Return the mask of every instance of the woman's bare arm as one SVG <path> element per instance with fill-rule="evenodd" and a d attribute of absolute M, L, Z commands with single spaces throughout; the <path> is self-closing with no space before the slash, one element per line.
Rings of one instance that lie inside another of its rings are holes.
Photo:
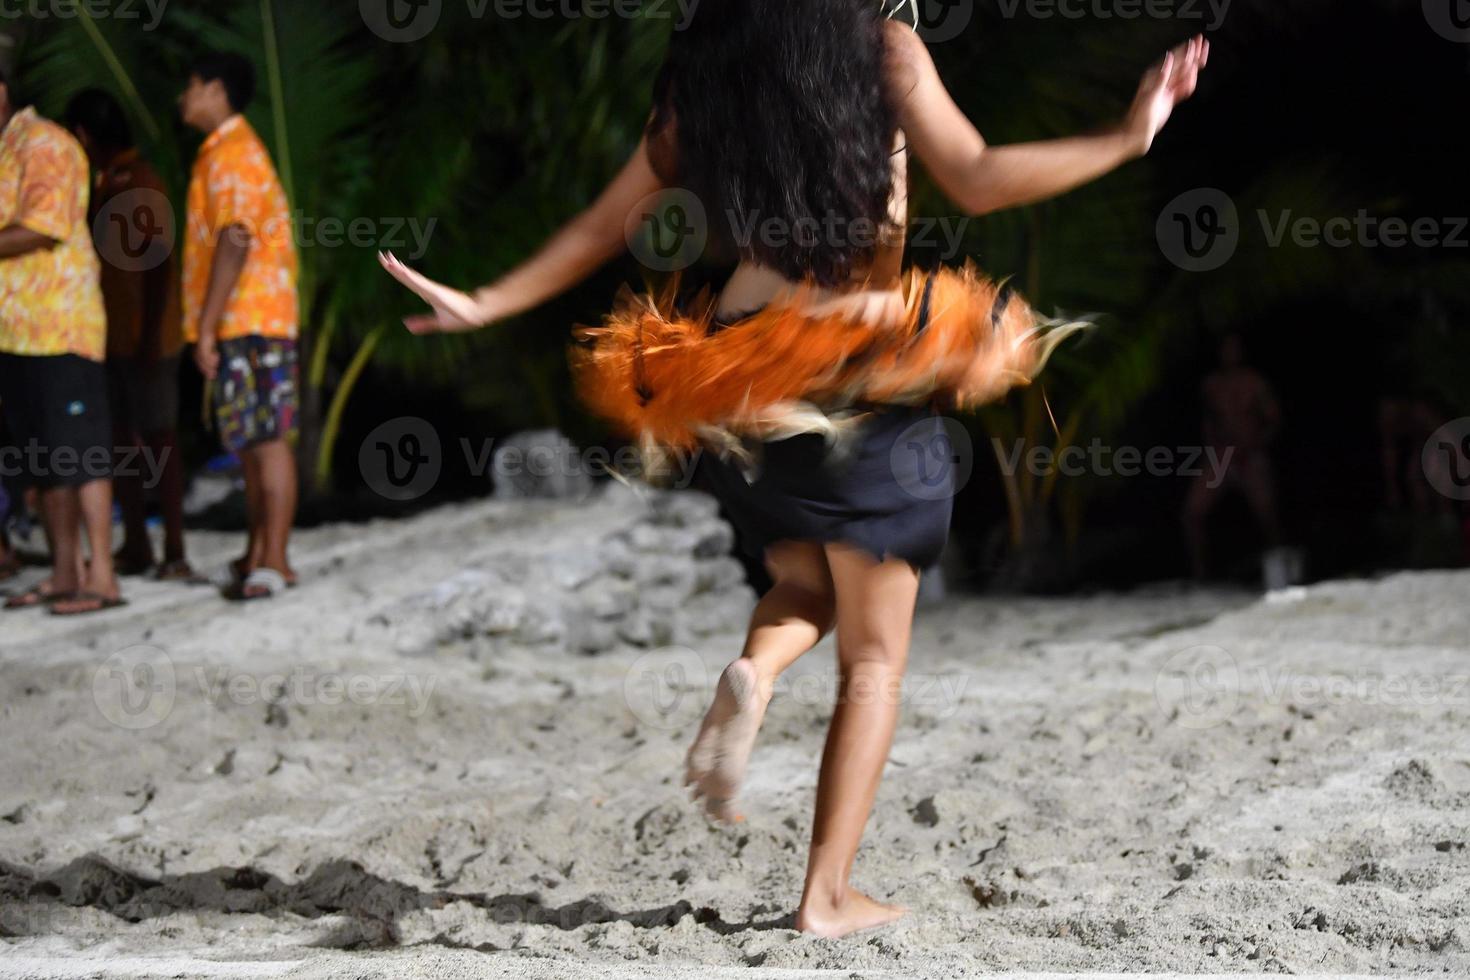
<path fill-rule="evenodd" d="M 1181 44 L 1145 74 L 1134 103 L 1122 122 L 1088 135 L 990 147 L 948 93 L 922 40 L 910 29 L 894 23 L 889 30 L 891 59 L 890 80 L 898 110 L 899 122 L 913 149 L 945 194 L 967 213 L 978 215 L 1048 199 L 1085 184 L 1146 153 L 1175 106 L 1195 91 L 1198 73 L 1208 59 L 1209 43 L 1199 36 Z"/>
<path fill-rule="evenodd" d="M 578 214 L 553 235 L 538 252 L 494 282 L 470 294 L 437 283 L 408 268 L 391 255 L 380 256 L 385 269 L 434 307 L 434 314 L 409 318 L 405 324 L 415 333 L 467 331 L 527 311 L 567 291 L 626 249 L 626 229 L 640 203 L 665 186 L 651 165 L 645 137 L 619 173 L 590 207 Z"/>

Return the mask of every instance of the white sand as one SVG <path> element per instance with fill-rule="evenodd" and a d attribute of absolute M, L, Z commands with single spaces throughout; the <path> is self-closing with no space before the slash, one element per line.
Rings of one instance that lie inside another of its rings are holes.
<path fill-rule="evenodd" d="M 46 977 L 698 977 L 775 976 L 943 977 L 976 973 L 1470 973 L 1470 575 L 1442 573 L 1313 586 L 1300 601 L 1272 604 L 1239 594 L 1169 590 L 1064 600 L 956 599 L 920 615 L 901 731 L 855 873 L 860 888 L 913 909 L 904 923 L 845 941 L 812 940 L 793 931 L 821 741 L 832 695 L 832 648 L 816 649 L 782 682 L 755 754 L 744 826 L 712 827 L 680 792 L 680 761 L 721 666 L 739 650 L 739 633 L 697 634 L 744 608 L 738 589 L 684 603 L 673 614 L 681 648 L 575 654 L 582 626 L 540 644 L 456 621 L 617 590 L 615 581 L 559 582 L 537 560 L 572 567 L 638 518 L 641 506 L 621 493 L 585 506 L 476 503 L 402 522 L 309 531 L 297 545 L 304 585 L 269 605 L 230 607 L 203 590 L 130 583 L 131 607 L 97 619 L 61 623 L 34 611 L 0 617 L 0 975 Z M 221 561 L 236 542 L 202 534 L 195 555 Z M 623 595 L 600 614 L 637 620 Z M 662 583 L 636 598 L 657 607 Z"/>

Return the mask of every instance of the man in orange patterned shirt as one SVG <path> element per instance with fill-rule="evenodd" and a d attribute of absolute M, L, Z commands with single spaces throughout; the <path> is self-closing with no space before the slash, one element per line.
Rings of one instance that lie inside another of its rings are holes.
<path fill-rule="evenodd" d="M 189 192 L 184 261 L 184 336 L 195 345 L 195 361 L 208 382 L 224 448 L 241 456 L 246 484 L 249 536 L 246 554 L 232 565 L 236 582 L 226 593 L 238 599 L 268 598 L 296 580 L 286 553 L 298 495 L 294 452 L 290 440 L 297 427 L 298 393 L 298 263 L 288 202 L 266 149 L 242 114 L 254 95 L 254 70 L 248 61 L 236 55 L 209 55 L 197 61 L 179 104 L 184 121 L 207 135 L 193 169 Z"/>
<path fill-rule="evenodd" d="M 50 604 L 54 613 L 66 615 L 92 613 L 121 604 L 111 556 L 111 437 L 103 362 L 107 334 L 97 263 L 87 219 L 90 180 L 86 157 L 73 136 L 20 103 L 8 79 L 0 74 L 0 399 L 13 445 L 0 454 L 0 470 L 37 489 L 52 554 L 52 577 L 34 590 L 5 603 L 10 609 Z M 80 534 L 84 524 L 93 558 L 83 565 Z"/>

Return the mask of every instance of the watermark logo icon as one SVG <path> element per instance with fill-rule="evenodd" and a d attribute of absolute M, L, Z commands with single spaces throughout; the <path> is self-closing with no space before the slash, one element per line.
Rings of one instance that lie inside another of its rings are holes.
<path fill-rule="evenodd" d="M 391 43 L 412 43 L 423 39 L 438 25 L 442 11 L 442 0 L 359 0 L 360 13 L 364 22 L 375 35 Z"/>
<path fill-rule="evenodd" d="M 1461 417 L 1442 426 L 1432 434 L 1423 447 L 1421 461 L 1426 478 L 1436 491 L 1453 500 L 1470 500 L 1470 417 Z"/>
<path fill-rule="evenodd" d="M 1470 0 L 1423 0 L 1423 9 L 1426 20 L 1434 31 L 1446 39 L 1458 43 L 1470 43 Z"/>
<path fill-rule="evenodd" d="M 895 19 L 911 24 L 915 20 L 913 12 L 917 12 L 917 23 L 913 25 L 922 39 L 929 44 L 944 43 L 958 38 L 972 23 L 975 11 L 974 0 L 915 0 L 915 2 L 899 2 L 890 6 L 896 6 Z"/>
<path fill-rule="evenodd" d="M 895 479 L 905 492 L 916 499 L 934 501 L 952 498 L 968 484 L 974 469 L 974 455 L 973 442 L 967 429 L 958 420 L 947 417 L 931 416 L 919 420 L 903 430 L 890 448 L 890 466 Z"/>
<path fill-rule="evenodd" d="M 678 729 L 696 721 L 702 716 L 710 685 L 709 671 L 700 656 L 688 648 L 674 646 L 651 651 L 639 657 L 630 667 L 624 679 L 624 700 L 639 722 L 651 728 L 666 730 Z"/>
<path fill-rule="evenodd" d="M 173 662 L 165 651 L 154 646 L 140 645 L 115 652 L 96 668 L 93 675 L 93 701 L 102 717 L 115 726 L 130 731 L 141 731 L 162 723 L 172 711 L 177 693 L 177 680 Z"/>
<path fill-rule="evenodd" d="M 628 247 L 638 261 L 649 268 L 661 272 L 681 271 L 695 264 L 704 253 L 709 240 L 709 226 L 707 212 L 701 199 L 689 189 L 671 188 L 656 193 L 640 201 L 630 214 L 624 231 Z"/>
<path fill-rule="evenodd" d="M 100 208 L 93 224 L 93 235 L 100 258 L 109 265 L 121 271 L 135 273 L 153 270 L 167 262 L 173 253 L 177 237 L 177 224 L 174 210 L 166 195 L 148 188 L 137 188 L 115 195 Z"/>
<path fill-rule="evenodd" d="M 1229 652 L 1217 646 L 1201 645 L 1182 650 L 1171 656 L 1160 669 L 1155 679 L 1155 699 L 1160 711 L 1174 723 L 1193 730 L 1206 730 L 1220 725 L 1234 714 L 1239 704 L 1240 678 L 1237 664 Z"/>
<path fill-rule="evenodd" d="M 1241 228 L 1238 211 L 1234 202 L 1225 192 L 1214 188 L 1198 188 L 1179 195 L 1163 209 L 1156 226 L 1157 239 L 1164 256 L 1177 267 L 1190 272 L 1208 272 L 1222 267 L 1234 256 L 1239 245 Z"/>
<path fill-rule="evenodd" d="M 391 501 L 404 502 L 420 498 L 436 486 L 442 471 L 443 459 L 442 446 L 437 432 L 428 421 L 415 417 L 400 417 L 384 423 L 373 430 L 364 440 L 359 451 L 359 467 L 365 481 L 374 492 Z"/>

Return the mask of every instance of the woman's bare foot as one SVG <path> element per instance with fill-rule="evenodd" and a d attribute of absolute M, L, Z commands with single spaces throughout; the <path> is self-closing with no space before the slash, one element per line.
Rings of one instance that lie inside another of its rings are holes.
<path fill-rule="evenodd" d="M 744 818 L 735 810 L 734 802 L 744 778 L 749 758 L 770 697 L 753 662 L 743 657 L 730 663 L 720 677 L 714 701 L 686 758 L 686 785 L 693 786 L 693 799 L 703 798 L 706 810 L 713 819 L 736 823 Z"/>
<path fill-rule="evenodd" d="M 840 938 L 862 930 L 874 928 L 891 923 L 904 915 L 907 910 L 902 907 L 882 904 L 859 892 L 849 888 L 840 902 L 803 899 L 803 903 L 797 914 L 796 925 L 799 931 L 823 938 Z"/>

